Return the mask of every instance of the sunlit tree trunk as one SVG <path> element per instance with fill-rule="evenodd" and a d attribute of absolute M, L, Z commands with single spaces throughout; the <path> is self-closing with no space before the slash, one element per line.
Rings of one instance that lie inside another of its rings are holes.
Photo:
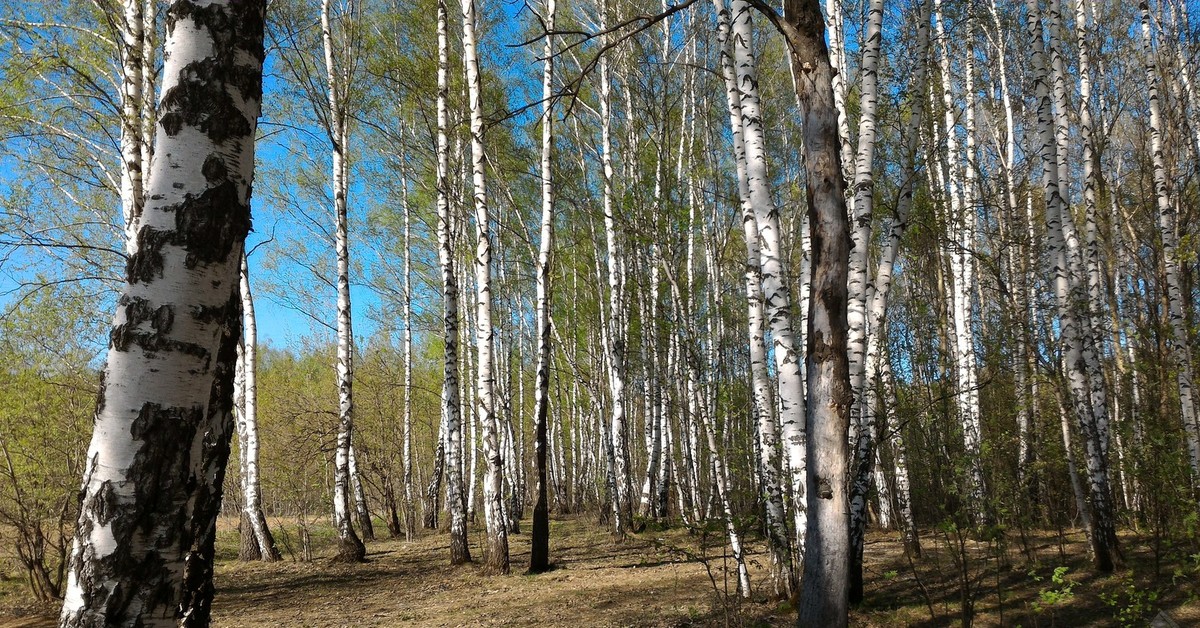
<path fill-rule="evenodd" d="M 1065 198 L 1065 157 L 1059 154 L 1054 120 L 1065 116 L 1064 107 L 1052 104 L 1050 82 L 1052 73 L 1048 63 L 1041 16 L 1037 0 L 1027 0 L 1028 30 L 1033 52 L 1042 175 L 1046 198 L 1048 246 L 1062 342 L 1065 377 L 1071 406 L 1079 424 L 1086 454 L 1089 485 L 1089 505 L 1094 528 L 1091 544 L 1095 566 L 1102 571 L 1111 571 L 1119 559 L 1106 456 L 1107 418 L 1096 413 L 1106 413 L 1106 405 L 1093 402 L 1104 395 L 1104 381 L 1097 381 L 1087 363 L 1095 361 L 1095 347 L 1086 341 L 1091 336 L 1085 291 L 1081 290 L 1077 243 L 1074 222 Z M 1061 72 L 1055 71 L 1055 103 L 1064 102 Z"/>
<path fill-rule="evenodd" d="M 797 536 L 797 551 L 804 547 L 807 496 L 805 480 L 805 386 L 800 353 L 796 348 L 790 292 L 783 263 L 782 236 L 778 211 L 771 197 L 767 168 L 764 129 L 758 91 L 758 79 L 755 57 L 750 47 L 753 40 L 750 7 L 744 0 L 735 0 L 731 3 L 735 66 L 739 92 L 749 203 L 757 226 L 764 311 L 771 335 L 778 389 L 777 406 L 790 473 L 794 529 Z M 801 286 L 806 285 L 808 278 L 801 278 Z"/>
<path fill-rule="evenodd" d="M 601 59 L 599 69 L 602 135 L 603 195 L 603 207 L 608 265 L 607 279 L 608 287 L 608 305 L 606 352 L 608 364 L 608 378 L 611 397 L 611 425 L 608 430 L 611 450 L 611 494 L 614 537 L 623 541 L 632 517 L 625 392 L 625 354 L 623 342 L 623 323 L 622 298 L 624 286 L 621 270 L 621 255 L 617 238 L 615 209 L 614 205 L 610 102 L 611 92 L 608 62 L 606 56 Z M 607 1 L 601 0 L 600 28 L 605 31 L 607 23 Z"/>
<path fill-rule="evenodd" d="M 446 0 L 439 0 L 437 11 L 438 49 L 437 138 L 437 196 L 439 255 L 443 292 L 443 314 L 444 374 L 441 407 L 445 453 L 445 472 L 447 480 L 447 507 L 450 517 L 450 559 L 453 566 L 471 561 L 467 537 L 462 468 L 462 435 L 460 405 L 460 387 L 458 375 L 458 345 L 459 323 L 458 286 L 452 237 L 452 226 L 448 195 L 450 190 L 448 129 L 449 121 L 447 102 L 448 92 L 448 44 L 447 31 L 448 11 Z"/>
<path fill-rule="evenodd" d="M 403 322 L 404 329 L 403 336 L 404 370 L 403 448 L 402 457 L 404 489 L 404 533 L 407 541 L 414 540 L 416 532 L 416 513 L 412 450 L 412 399 L 413 383 L 412 370 L 413 366 L 412 301 L 412 249 L 411 228 L 412 218 L 409 200 L 409 182 L 406 156 L 402 160 L 402 202 L 404 217 L 404 241 Z"/>
<path fill-rule="evenodd" d="M 279 560 L 281 556 L 275 545 L 262 509 L 258 459 L 257 386 L 257 328 L 254 302 L 249 280 L 247 259 L 243 256 L 240 275 L 240 293 L 243 316 L 241 403 L 238 415 L 238 427 L 243 496 L 242 527 L 243 539 L 239 558 L 243 560 L 259 560 L 270 561 Z"/>
<path fill-rule="evenodd" d="M 148 159 L 144 162 L 143 143 L 152 139 L 145 136 L 142 120 L 147 100 L 143 92 L 147 85 L 145 80 L 146 64 L 153 65 L 153 48 L 149 50 L 150 56 L 146 57 L 145 34 L 146 22 L 145 18 L 146 0 L 122 0 L 123 15 L 120 32 L 122 39 L 120 50 L 122 71 L 120 100 L 121 110 L 121 124 L 120 149 L 122 162 L 120 186 L 120 195 L 125 229 L 126 253 L 133 254 L 136 243 L 137 228 L 144 205 L 143 172 L 149 165 Z"/>
<path fill-rule="evenodd" d="M 353 528 L 351 513 L 352 478 L 350 461 L 353 425 L 353 340 L 349 276 L 350 271 L 347 209 L 348 179 L 347 158 L 348 122 L 346 118 L 345 99 L 347 84 L 345 73 L 336 61 L 330 14 L 330 0 L 323 0 L 321 7 L 321 28 L 328 85 L 329 115 L 328 131 L 333 150 L 332 166 L 337 264 L 337 355 L 336 366 L 339 403 L 334 472 L 334 522 L 339 541 L 338 560 L 353 562 L 364 560 L 365 548 Z"/>
<path fill-rule="evenodd" d="M 554 38 L 547 35 L 543 60 L 541 186 L 542 208 L 537 275 L 536 314 L 537 362 L 535 378 L 535 459 L 537 474 L 532 525 L 530 571 L 536 573 L 549 568 L 549 512 L 547 479 L 547 431 L 551 358 L 550 302 L 554 222 L 554 197 L 553 158 L 554 154 L 553 103 Z M 556 0 L 546 0 L 545 13 L 542 18 L 549 33 L 555 28 Z"/>
<path fill-rule="evenodd" d="M 781 479 L 782 466 L 778 425 L 775 413 L 775 400 L 769 374 L 765 335 L 765 321 L 758 227 L 750 197 L 746 154 L 743 130 L 741 99 L 734 62 L 731 17 L 722 0 L 714 0 L 718 16 L 718 40 L 721 45 L 721 65 L 724 78 L 735 158 L 738 191 L 741 202 L 743 228 L 747 252 L 745 283 L 747 302 L 748 339 L 753 408 L 759 445 L 759 459 L 769 544 L 774 571 L 773 578 L 777 593 L 789 594 L 796 585 Z"/>
<path fill-rule="evenodd" d="M 493 355 L 494 333 L 492 322 L 491 267 L 492 246 L 488 212 L 483 135 L 482 91 L 475 34 L 476 8 L 474 0 L 462 0 L 463 51 L 470 113 L 471 163 L 476 233 L 475 277 L 476 291 L 475 324 L 476 339 L 477 419 L 482 424 L 484 451 L 487 466 L 484 477 L 484 511 L 488 540 L 487 563 L 489 568 L 500 573 L 509 573 L 509 553 L 506 524 L 503 514 L 502 474 L 504 465 L 501 447 L 501 436 L 494 395 Z"/>
<path fill-rule="evenodd" d="M 146 188 L 148 202 L 138 226 L 136 247 L 125 268 L 126 285 L 118 302 L 82 485 L 79 522 L 67 569 L 67 586 L 59 624 L 66 626 L 207 624 L 212 592 L 213 535 L 232 430 L 232 398 L 237 339 L 241 332 L 238 278 L 245 237 L 250 227 L 250 186 L 253 175 L 254 138 L 259 112 L 263 52 L 264 2 L 215 2 L 204 12 L 193 12 L 191 2 L 173 2 L 168 18 L 167 58 L 155 153 L 174 155 L 151 166 Z"/>

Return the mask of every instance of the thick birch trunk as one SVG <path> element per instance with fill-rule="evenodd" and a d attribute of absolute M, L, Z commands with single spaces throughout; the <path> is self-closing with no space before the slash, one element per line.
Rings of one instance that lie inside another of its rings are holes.
<path fill-rule="evenodd" d="M 763 123 L 759 100 L 756 62 L 750 46 L 753 39 L 750 8 L 744 0 L 734 0 L 731 5 L 735 66 L 740 99 L 747 182 L 747 194 L 757 227 L 764 310 L 771 334 L 778 385 L 777 407 L 790 473 L 794 529 L 797 537 L 796 551 L 803 551 L 807 512 L 805 433 L 805 387 L 801 356 L 796 346 L 790 293 L 784 268 L 779 215 L 770 194 Z"/>
<path fill-rule="evenodd" d="M 753 407 L 760 454 L 758 466 L 762 475 L 762 487 L 776 592 L 788 595 L 797 585 L 792 558 L 793 552 L 788 531 L 781 479 L 780 441 L 775 413 L 775 401 L 767 364 L 768 360 L 765 338 L 765 318 L 758 227 L 750 197 L 746 150 L 744 141 L 741 98 L 734 58 L 731 17 L 722 0 L 714 0 L 718 16 L 718 40 L 721 45 L 721 65 L 724 77 L 737 174 L 737 183 L 742 209 L 742 221 L 747 251 L 745 280 L 748 314 L 748 340 Z"/>
<path fill-rule="evenodd" d="M 114 321 L 82 486 L 79 522 L 67 569 L 67 583 L 60 626 L 205 624 L 211 599 L 212 541 L 232 427 L 232 388 L 240 323 L 238 276 L 244 241 L 249 228 L 254 136 L 259 110 L 263 50 L 264 2 L 212 3 L 199 12 L 191 2 L 173 2 L 168 17 L 167 59 L 156 153 L 174 156 L 150 167 L 145 207 Z"/>
<path fill-rule="evenodd" d="M 848 356 L 853 396 L 851 410 L 851 432 L 857 436 L 851 441 L 857 455 L 865 455 L 868 465 L 874 446 L 874 428 L 871 424 L 872 415 L 863 403 L 866 369 L 866 358 L 869 329 L 867 317 L 871 288 L 868 284 L 869 249 L 871 244 L 874 197 L 873 167 L 876 138 L 876 113 L 878 98 L 878 67 L 882 42 L 883 0 L 870 0 L 863 44 L 860 77 L 860 116 L 858 126 L 858 144 L 854 164 L 842 164 L 850 167 L 853 183 L 851 209 L 852 213 L 851 236 L 852 240 L 848 276 Z M 835 11 L 836 23 L 841 24 L 841 12 Z M 852 506 L 852 526 L 856 526 L 856 514 Z M 856 603 L 854 588 L 852 584 L 851 599 Z"/>

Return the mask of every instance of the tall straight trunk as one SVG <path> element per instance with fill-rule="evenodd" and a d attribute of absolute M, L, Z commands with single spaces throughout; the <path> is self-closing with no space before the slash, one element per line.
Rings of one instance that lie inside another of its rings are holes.
<path fill-rule="evenodd" d="M 874 447 L 874 428 L 870 421 L 872 416 L 863 403 L 866 369 L 866 358 L 869 330 L 867 311 L 870 305 L 869 249 L 871 245 L 874 198 L 874 182 L 873 173 L 876 138 L 876 113 L 878 98 L 878 67 L 882 44 L 883 0 L 870 0 L 863 44 L 860 77 L 860 114 L 858 126 L 858 143 L 854 164 L 844 164 L 852 170 L 851 236 L 852 240 L 848 276 L 848 356 L 853 396 L 851 408 L 851 433 L 856 437 L 851 441 L 857 455 L 868 456 L 865 466 L 868 470 Z M 852 526 L 861 515 L 851 509 Z M 852 587 L 852 601 L 856 601 Z"/>
<path fill-rule="evenodd" d="M 476 252 L 474 264 L 476 289 L 475 326 L 477 354 L 476 374 L 477 378 L 476 395 L 477 421 L 482 424 L 484 451 L 487 466 L 484 477 L 484 510 L 488 541 L 487 562 L 489 569 L 503 574 L 510 571 L 507 531 L 503 514 L 503 460 L 499 422 L 496 411 L 493 347 L 491 268 L 492 245 L 490 233 L 485 174 L 485 156 L 483 140 L 482 90 L 475 33 L 476 11 L 475 0 L 462 0 L 463 51 L 470 113 L 471 163 L 476 232 Z"/>
<path fill-rule="evenodd" d="M 894 269 L 902 238 L 907 228 L 917 176 L 917 159 L 923 122 L 928 69 L 930 3 L 925 1 L 918 10 L 918 25 L 917 50 L 920 57 L 909 93 L 910 112 L 906 127 L 907 139 L 905 150 L 905 178 L 901 186 L 895 215 L 872 283 L 867 288 L 865 298 L 869 301 L 866 313 L 866 351 L 858 436 L 855 444 L 850 493 L 850 532 L 851 554 L 849 599 L 851 603 L 861 602 L 863 595 L 863 559 L 868 495 L 871 483 L 871 470 L 875 463 L 878 437 L 887 429 L 880 406 L 876 377 L 884 368 L 887 341 L 885 319 Z M 870 206 L 870 196 L 861 194 L 856 207 Z M 911 519 L 911 512 L 902 512 L 901 517 Z M 881 493 L 881 511 L 884 505 Z"/>
<path fill-rule="evenodd" d="M 349 278 L 350 266 L 349 255 L 347 195 L 349 188 L 346 149 L 349 136 L 345 105 L 346 76 L 335 60 L 335 53 L 330 16 L 330 0 L 323 0 L 321 7 L 321 26 L 329 93 L 329 126 L 327 130 L 332 144 L 332 169 L 337 267 L 337 352 L 336 369 L 339 403 L 334 472 L 334 522 L 339 544 L 337 561 L 359 562 L 365 557 L 365 547 L 353 528 L 350 503 L 352 488 L 350 463 L 353 423 L 353 339 Z"/>
<path fill-rule="evenodd" d="M 921 557 L 921 550 L 919 534 L 912 510 L 912 500 L 910 476 L 908 469 L 908 456 L 902 426 L 897 425 L 892 431 L 891 445 L 893 457 L 893 465 L 895 481 L 895 495 L 906 552 L 913 557 Z M 880 379 L 885 398 L 892 400 L 884 414 L 889 414 L 894 407 L 896 398 L 895 385 L 889 358 L 885 353 L 879 360 Z"/>
<path fill-rule="evenodd" d="M 621 269 L 621 255 L 617 239 L 614 203 L 610 104 L 611 90 L 607 57 L 602 57 L 599 69 L 602 128 L 603 207 L 608 263 L 608 329 L 605 349 L 608 363 L 608 377 L 612 406 L 609 433 L 611 456 L 611 498 L 613 533 L 617 540 L 623 540 L 632 518 L 631 485 L 625 405 L 625 366 L 622 300 L 624 287 Z M 601 0 L 600 29 L 607 29 L 607 0 Z"/>
<path fill-rule="evenodd" d="M 243 256 L 240 266 L 240 294 L 243 317 L 242 364 L 242 401 L 238 427 L 243 496 L 243 532 L 248 534 L 250 538 L 242 541 L 242 548 L 252 547 L 255 551 L 238 557 L 243 560 L 255 560 L 274 561 L 282 558 L 275 545 L 262 508 L 258 464 L 257 388 L 256 374 L 257 327 L 253 296 L 251 291 L 247 258 Z"/>
<path fill-rule="evenodd" d="M 807 345 L 807 464 L 808 525 L 799 613 L 799 625 L 838 627 L 847 625 L 849 571 L 848 434 L 851 397 L 847 351 L 847 287 L 850 238 L 845 193 L 838 148 L 837 111 L 834 103 L 833 72 L 825 42 L 825 28 L 818 0 L 786 0 L 785 20 L 792 58 L 795 87 L 803 123 L 803 151 L 813 255 Z"/>
<path fill-rule="evenodd" d="M 265 2 L 217 2 L 197 13 L 189 2 L 174 2 L 169 10 L 161 117 L 156 130 L 157 153 L 175 156 L 152 165 L 146 187 L 148 202 L 138 227 L 136 250 L 126 263 L 126 283 L 118 302 L 81 489 L 80 515 L 67 568 L 67 583 L 60 621 L 61 626 L 207 624 L 212 592 L 213 535 L 232 430 L 232 394 L 237 339 L 240 334 L 239 267 L 250 222 L 250 186 L 253 175 L 255 129 L 260 108 Z"/>
<path fill-rule="evenodd" d="M 404 534 L 407 541 L 414 540 L 416 532 L 416 514 L 412 451 L 412 398 L 413 382 L 412 371 L 413 363 L 412 346 L 413 342 L 412 323 L 412 254 L 411 223 L 412 219 L 408 195 L 407 155 L 402 160 L 403 173 L 402 202 L 404 217 L 404 265 L 405 273 L 403 285 L 404 295 L 403 321 L 404 329 L 403 337 L 404 371 L 403 448 L 402 456 L 404 491 Z"/>
<path fill-rule="evenodd" d="M 549 510 L 547 484 L 547 431 L 552 341 L 550 325 L 551 279 L 554 226 L 554 194 L 553 161 L 554 152 L 553 103 L 554 38 L 548 34 L 545 42 L 543 61 L 541 185 L 542 207 L 537 275 L 536 311 L 537 363 L 535 377 L 535 403 L 534 414 L 536 482 L 531 538 L 530 573 L 545 572 L 549 567 Z M 553 32 L 555 26 L 556 0 L 546 0 L 545 13 L 542 17 L 547 32 Z"/>
<path fill-rule="evenodd" d="M 1029 471 L 1033 463 L 1032 433 L 1034 396 L 1031 392 L 1032 379 L 1036 377 L 1036 369 L 1030 369 L 1028 357 L 1035 336 L 1029 331 L 1031 321 L 1030 302 L 1026 285 L 1029 281 L 1022 265 L 1015 260 L 1019 253 L 1008 256 L 1010 280 L 1014 285 L 1012 304 L 1014 322 L 1021 327 L 1015 337 L 1016 355 L 1014 362 L 1018 419 L 1018 450 L 1017 465 L 1018 483 L 1023 495 L 1032 497 Z M 1004 191 L 1004 216 L 1014 227 L 1020 225 L 1015 172 L 1016 134 L 1014 108 L 1008 80 L 1008 64 L 1005 49 L 1006 40 L 996 0 L 990 0 L 989 8 L 993 32 L 989 34 L 996 56 L 996 71 L 1000 96 L 1004 110 L 1003 123 L 1003 145 L 997 140 Z"/>
<path fill-rule="evenodd" d="M 758 227 L 750 197 L 743 127 L 741 97 L 734 61 L 731 16 L 722 0 L 713 0 L 718 16 L 718 40 L 721 46 L 721 66 L 724 77 L 737 174 L 737 186 L 741 203 L 743 228 L 747 252 L 745 279 L 747 306 L 749 361 L 756 432 L 759 442 L 759 468 L 762 475 L 762 491 L 765 504 L 766 523 L 776 592 L 787 596 L 797 586 L 781 481 L 780 439 L 775 411 L 775 401 L 767 364 L 768 360 L 765 338 L 765 317 Z"/>
<path fill-rule="evenodd" d="M 941 172 L 945 185 L 945 220 L 949 237 L 953 243 L 949 256 L 952 280 L 950 294 L 950 319 L 953 330 L 953 357 L 956 381 L 955 400 L 961 425 L 965 459 L 970 475 L 967 481 L 967 512 L 976 522 L 983 518 L 985 494 L 981 456 L 981 420 L 978 399 L 977 370 L 973 322 L 972 295 L 975 287 L 973 265 L 975 210 L 973 176 L 973 136 L 968 132 L 968 146 L 960 153 L 953 93 L 953 77 L 949 46 L 941 0 L 934 0 L 933 7 L 937 37 L 940 42 L 939 62 L 941 73 L 946 158 Z M 964 88 L 968 99 L 966 117 L 973 120 L 973 46 L 968 45 L 969 52 L 965 55 Z M 968 43 L 973 39 L 973 28 L 968 17 Z"/>
<path fill-rule="evenodd" d="M 458 346 L 459 324 L 458 287 L 452 236 L 452 223 L 448 195 L 450 190 L 448 129 L 449 121 L 447 104 L 448 90 L 448 46 L 447 31 L 448 11 L 446 0 L 439 0 L 437 11 L 438 53 L 437 133 L 436 166 L 439 254 L 443 291 L 443 314 L 444 374 L 441 404 L 442 421 L 444 426 L 445 468 L 447 480 L 447 507 L 450 517 L 450 561 L 453 566 L 471 561 L 467 537 L 462 468 L 462 435 L 460 405 L 460 387 L 458 373 Z"/>
<path fill-rule="evenodd" d="M 1069 398 L 1084 441 L 1089 483 L 1089 505 L 1094 528 L 1091 541 L 1094 564 L 1099 571 L 1109 572 L 1120 558 L 1117 542 L 1106 455 L 1107 426 L 1106 405 L 1094 403 L 1104 397 L 1105 384 L 1089 363 L 1097 362 L 1094 344 L 1087 341 L 1092 337 L 1085 292 L 1081 288 L 1080 266 L 1074 222 L 1065 198 L 1065 156 L 1060 156 L 1054 123 L 1065 116 L 1062 105 L 1052 105 L 1050 89 L 1051 70 L 1048 63 L 1041 16 L 1037 0 L 1027 0 L 1028 30 L 1033 50 L 1042 173 L 1046 196 L 1048 245 L 1063 348 L 1064 371 Z M 1054 71 L 1055 102 L 1064 102 L 1061 72 Z"/>
<path fill-rule="evenodd" d="M 1168 303 L 1167 317 L 1171 327 L 1170 346 L 1180 403 L 1181 416 L 1194 480 L 1200 484 L 1200 427 L 1195 404 L 1188 324 L 1185 314 L 1186 295 L 1181 282 L 1182 267 L 1175 205 L 1171 200 L 1163 142 L 1164 133 L 1158 86 L 1158 72 L 1151 26 L 1149 3 L 1143 0 L 1140 4 L 1141 18 L 1141 30 L 1150 115 L 1150 137 L 1154 179 L 1154 186 L 1165 278 L 1165 292 Z"/>
<path fill-rule="evenodd" d="M 796 346 L 790 293 L 783 261 L 782 235 L 778 211 L 771 197 L 766 158 L 765 135 L 759 98 L 756 61 L 750 46 L 753 40 L 750 7 L 744 0 L 735 0 L 731 3 L 735 66 L 740 99 L 742 128 L 747 176 L 747 194 L 757 227 L 764 310 L 771 334 L 778 386 L 777 406 L 790 473 L 794 529 L 797 536 L 797 551 L 805 547 L 807 499 L 805 476 L 806 455 L 805 448 L 805 386 L 801 355 Z M 801 278 L 802 287 L 807 278 Z"/>

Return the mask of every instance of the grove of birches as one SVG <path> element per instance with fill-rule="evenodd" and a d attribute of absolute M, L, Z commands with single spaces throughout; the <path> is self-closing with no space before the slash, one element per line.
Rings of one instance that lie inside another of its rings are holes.
<path fill-rule="evenodd" d="M 791 0 L 461 0 L 6 0 L 0 18 L 0 572 L 16 594 L 54 604 L 60 626 L 207 626 L 223 601 L 215 579 L 219 530 L 235 528 L 241 560 L 367 562 L 382 539 L 440 537 L 442 560 L 502 581 L 556 566 L 550 519 L 578 517 L 607 530 L 612 548 L 673 528 L 718 538 L 733 584 L 726 597 L 782 607 L 786 624 L 844 627 L 887 575 L 864 569 L 881 535 L 896 535 L 909 565 L 939 549 L 963 596 L 952 622 L 972 623 L 969 596 L 1003 571 L 1025 572 L 1036 541 L 1079 533 L 1077 579 L 1126 575 L 1130 593 L 1183 591 L 1200 577 L 1200 401 L 1195 390 L 1200 312 L 1200 6 L 1193 0 Z M 518 534 L 532 539 L 528 559 L 509 552 Z"/>

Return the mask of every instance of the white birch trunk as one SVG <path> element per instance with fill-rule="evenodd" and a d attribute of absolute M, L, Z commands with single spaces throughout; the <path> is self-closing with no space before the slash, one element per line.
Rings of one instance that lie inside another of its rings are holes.
<path fill-rule="evenodd" d="M 621 255 L 617 239 L 614 203 L 610 104 L 611 90 L 607 57 L 602 57 L 599 70 L 602 129 L 603 207 L 608 265 L 608 324 L 606 348 L 609 371 L 609 383 L 612 407 L 610 432 L 612 471 L 612 498 L 613 532 L 617 540 L 624 540 L 632 515 L 630 477 L 629 469 L 624 370 L 625 364 L 621 302 L 624 289 L 621 273 Z M 600 30 L 607 29 L 607 1 L 601 0 Z"/>
<path fill-rule="evenodd" d="M 850 510 L 852 559 L 850 596 L 852 602 L 861 601 L 863 593 L 862 555 L 864 550 L 867 502 L 870 486 L 871 467 L 880 468 L 875 463 L 878 437 L 887 429 L 886 416 L 881 412 L 876 377 L 885 367 L 887 341 L 885 319 L 893 274 L 902 238 L 906 230 L 917 177 L 917 155 L 920 145 L 920 130 L 924 122 L 925 93 L 927 88 L 930 3 L 924 1 L 918 11 L 918 26 L 917 49 L 922 56 L 909 91 L 910 113 L 906 130 L 905 167 L 907 175 L 901 186 L 896 212 L 873 280 L 863 297 L 870 300 L 865 323 L 867 341 L 860 413 L 861 422 L 851 468 Z M 876 486 L 880 488 L 880 507 L 881 519 L 885 507 L 890 505 L 890 498 L 885 497 L 886 482 L 882 472 L 877 472 Z M 872 204 L 868 194 L 860 198 L 859 207 Z M 851 285 L 853 285 L 853 252 L 851 258 Z M 901 512 L 902 517 L 911 517 L 911 512 Z M 851 330 L 848 342 L 852 342 L 853 334 Z M 910 498 L 904 494 L 905 503 Z"/>
<path fill-rule="evenodd" d="M 257 415 L 257 371 L 256 367 L 257 329 L 254 302 L 249 279 L 247 258 L 243 256 L 240 266 L 240 293 L 243 316 L 242 373 L 240 390 L 242 394 L 241 412 L 238 431 L 243 493 L 243 516 L 258 552 L 257 558 L 266 561 L 280 560 L 281 556 L 275 545 L 262 509 L 258 461 L 259 451 Z"/>
<path fill-rule="evenodd" d="M 202 12 L 177 11 L 170 16 L 161 116 L 156 131 L 157 153 L 174 156 L 151 165 L 146 188 L 148 202 L 138 226 L 136 248 L 126 267 L 126 283 L 118 302 L 81 489 L 80 516 L 68 564 L 61 626 L 136 625 L 207 625 L 212 598 L 213 536 L 232 430 L 232 393 L 240 319 L 238 278 L 245 237 L 250 228 L 250 186 L 253 176 L 255 131 L 259 114 L 265 4 L 261 2 L 217 2 Z M 195 73 L 193 64 L 207 67 L 204 74 Z"/>
<path fill-rule="evenodd" d="M 330 15 L 330 0 L 323 0 L 321 7 L 321 26 L 325 65 L 328 83 L 329 125 L 328 132 L 332 145 L 332 185 L 334 198 L 335 240 L 337 263 L 337 349 L 336 372 L 339 401 L 334 477 L 334 524 L 339 540 L 338 560 L 354 562 L 361 561 L 365 555 L 365 548 L 353 528 L 350 503 L 352 488 L 350 463 L 353 423 L 353 340 L 349 276 L 350 266 L 349 255 L 347 194 L 349 188 L 346 150 L 349 137 L 344 98 L 347 86 L 346 76 L 336 62 Z"/>
<path fill-rule="evenodd" d="M 146 73 L 145 0 L 122 0 L 123 9 L 121 57 L 122 72 L 120 101 L 121 109 L 120 149 L 122 162 L 120 188 L 120 194 L 125 231 L 126 253 L 131 254 L 135 252 L 138 225 L 145 201 L 143 187 L 143 170 L 150 165 L 148 160 L 143 161 L 143 145 L 148 139 L 144 132 L 142 117 L 145 112 L 146 98 L 144 93 Z M 154 57 L 152 48 L 149 57 L 151 65 Z"/>
<path fill-rule="evenodd" d="M 537 351 L 534 416 L 536 481 L 531 538 L 530 572 L 535 573 L 549 569 L 549 508 L 547 462 L 547 424 L 549 420 L 549 394 L 551 359 L 551 278 L 554 230 L 554 180 L 553 175 L 554 141 L 553 78 L 555 46 L 553 36 L 547 35 L 543 54 L 541 164 L 541 218 L 537 266 L 535 316 Z M 548 33 L 555 29 L 556 0 L 546 0 L 545 14 L 542 18 Z M 561 462 L 556 462 L 555 469 L 561 467 Z"/>
<path fill-rule="evenodd" d="M 508 573 L 510 569 L 507 530 L 503 514 L 502 474 L 504 465 L 494 391 L 493 358 L 494 331 L 492 322 L 491 267 L 492 246 L 488 212 L 483 134 L 482 90 L 475 33 L 476 11 L 475 0 L 462 0 L 463 49 L 470 115 L 471 163 L 476 232 L 475 279 L 476 287 L 475 330 L 476 334 L 477 420 L 482 425 L 484 450 L 487 466 L 484 477 L 484 510 L 488 541 L 486 560 L 489 568 L 499 573 Z"/>
<path fill-rule="evenodd" d="M 1047 59 L 1041 18 L 1037 0 L 1027 0 L 1028 30 L 1033 50 L 1042 173 L 1046 192 L 1048 245 L 1062 339 L 1066 381 L 1070 401 L 1084 440 L 1090 488 L 1089 502 L 1094 529 L 1091 546 L 1096 567 L 1101 571 L 1111 571 L 1120 559 L 1111 502 L 1106 451 L 1107 429 L 1106 404 L 1096 404 L 1104 398 L 1104 381 L 1093 376 L 1094 370 L 1089 364 L 1096 362 L 1095 349 L 1086 339 L 1092 337 L 1085 293 L 1080 290 L 1080 266 L 1073 218 L 1066 203 L 1065 158 L 1059 153 L 1054 120 L 1063 118 L 1064 91 L 1061 71 L 1054 71 L 1054 106 L 1051 97 L 1049 84 L 1052 74 Z"/>
<path fill-rule="evenodd" d="M 743 131 L 741 99 L 734 61 L 731 17 L 722 0 L 714 0 L 718 16 L 718 40 L 721 46 L 721 66 L 724 77 L 737 174 L 737 185 L 741 201 L 742 221 L 747 251 L 745 280 L 748 314 L 748 341 L 754 414 L 760 454 L 758 465 L 762 474 L 762 486 L 776 592 L 786 595 L 795 588 L 796 581 L 781 482 L 780 442 L 775 413 L 775 402 L 767 364 L 768 358 L 765 339 L 765 321 L 758 227 L 750 198 L 746 153 Z"/>
<path fill-rule="evenodd" d="M 796 345 L 791 308 L 791 297 L 784 268 L 779 215 L 770 194 L 762 113 L 759 102 L 756 60 L 749 46 L 752 39 L 751 9 L 744 0 L 734 0 L 731 5 L 735 66 L 740 99 L 747 182 L 747 197 L 757 226 L 764 310 L 771 334 L 778 385 L 779 419 L 789 466 L 794 528 L 797 537 L 796 550 L 802 551 L 806 529 L 805 450 L 805 388 L 801 364 L 802 359 Z M 802 278 L 802 287 L 808 279 Z"/>
<path fill-rule="evenodd" d="M 1182 266 L 1175 206 L 1171 199 L 1164 153 L 1164 132 L 1158 86 L 1158 72 L 1152 33 L 1149 3 L 1144 0 L 1140 3 L 1141 17 L 1141 30 L 1150 115 L 1150 136 L 1158 225 L 1162 244 L 1168 306 L 1167 316 L 1171 329 L 1170 345 L 1179 397 L 1181 415 L 1194 481 L 1200 483 L 1200 425 L 1198 421 L 1194 396 L 1193 377 L 1187 321 L 1184 314 L 1186 297 L 1183 292 L 1180 279 Z"/>
<path fill-rule="evenodd" d="M 459 308 L 458 301 L 459 292 L 452 236 L 452 220 L 448 195 L 450 191 L 449 171 L 448 110 L 448 38 L 447 33 L 448 11 L 446 0 L 438 0 L 437 13 L 438 58 L 437 129 L 437 197 L 439 253 L 443 292 L 443 310 L 444 374 L 441 405 L 441 412 L 445 429 L 445 469 L 447 480 L 447 507 L 450 517 L 450 561 L 453 566 L 471 561 L 467 537 L 462 468 L 462 436 L 458 363 Z"/>

